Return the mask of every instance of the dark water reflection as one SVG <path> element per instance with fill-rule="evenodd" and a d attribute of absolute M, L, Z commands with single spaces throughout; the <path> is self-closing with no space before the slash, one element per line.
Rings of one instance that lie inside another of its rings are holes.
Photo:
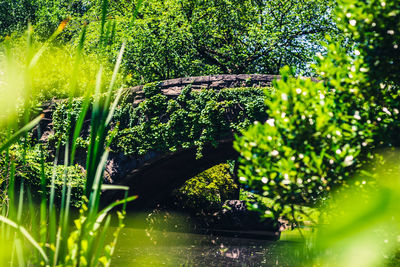
<path fill-rule="evenodd" d="M 156 231 L 152 231 L 150 236 L 142 229 L 125 228 L 121 233 L 113 261 L 113 266 L 293 266 L 293 262 L 283 256 L 283 252 L 291 249 L 292 243 L 278 241 L 278 242 L 254 239 L 227 237 L 219 237 L 208 235 Z"/>

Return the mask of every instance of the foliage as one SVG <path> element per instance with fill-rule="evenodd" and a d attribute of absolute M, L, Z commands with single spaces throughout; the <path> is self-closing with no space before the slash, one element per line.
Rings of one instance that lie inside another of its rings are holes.
<path fill-rule="evenodd" d="M 82 107 L 84 100 L 83 98 L 74 98 L 70 104 L 68 100 L 63 100 L 57 103 L 55 110 L 53 113 L 52 118 L 54 130 L 54 134 L 49 136 L 49 143 L 55 147 L 59 140 L 63 141 L 63 145 L 66 143 L 67 139 L 71 137 L 71 129 L 74 129 L 75 125 L 78 120 L 83 108 Z M 80 137 L 77 141 L 77 145 L 80 145 L 80 141 L 84 141 Z"/>
<path fill-rule="evenodd" d="M 325 0 L 289 1 L 232 1 L 228 0 L 198 1 L 170 0 L 172 1 L 146 1 L 135 22 L 135 27 L 129 28 L 130 22 L 129 18 L 123 17 L 115 17 L 124 31 L 117 31 L 116 38 L 127 38 L 127 57 L 125 63 L 126 71 L 132 76 L 133 81 L 148 82 L 178 77 L 226 73 L 277 73 L 281 67 L 287 64 L 297 66 L 302 70 L 306 70 L 309 62 L 317 51 L 323 51 L 317 40 L 324 40 L 324 35 L 328 34 L 336 38 L 337 30 L 331 18 L 331 11 L 335 5 L 334 1 Z"/>
<path fill-rule="evenodd" d="M 38 40 L 36 33 L 31 38 L 30 50 L 26 50 L 26 36 L 13 35 L 4 42 L 0 44 L 0 51 L 4 51 L 4 55 L 9 57 L 0 57 L 0 67 L 2 71 L 4 79 L 9 78 L 13 87 L 19 81 L 17 85 L 22 87 L 29 83 L 30 90 L 29 95 L 37 102 L 48 101 L 54 99 L 64 99 L 69 97 L 71 87 L 76 86 L 75 96 L 81 96 L 96 84 L 96 77 L 98 70 L 98 65 L 103 64 L 103 73 L 106 79 L 110 79 L 112 74 L 112 65 L 106 63 L 104 59 L 93 54 L 82 53 L 77 66 L 74 52 L 77 48 L 71 47 L 71 45 L 57 45 L 55 39 L 51 42 Z M 36 63 L 29 71 L 36 74 L 28 76 L 28 80 L 24 80 L 24 74 L 28 69 L 28 62 L 30 57 L 40 51 L 41 54 Z M 76 75 L 76 81 L 69 78 L 77 73 L 86 75 Z M 4 73 L 6 63 L 12 66 L 7 69 L 8 73 Z M 118 86 L 123 83 L 122 79 L 118 79 Z M 34 33 L 31 28 L 30 34 Z M 15 70 L 20 70 L 17 74 Z M 76 85 L 71 84 L 76 82 Z"/>
<path fill-rule="evenodd" d="M 97 74 L 96 84 L 85 92 L 82 108 L 77 115 L 77 124 L 66 126 L 66 142 L 62 146 L 65 156 L 60 158 L 57 152 L 52 167 L 45 163 L 45 148 L 39 144 L 30 149 L 28 132 L 44 117 L 40 116 L 29 123 L 32 111 L 31 99 L 26 98 L 32 91 L 31 80 L 35 75 L 35 67 L 43 53 L 63 29 L 66 23 L 64 20 L 53 35 L 35 52 L 32 46 L 31 32 L 28 28 L 28 37 L 27 54 L 23 55 L 26 65 L 18 70 L 18 64 L 11 64 L 17 60 L 8 50 L 2 56 L 5 62 L 3 78 L 0 82 L 0 91 L 6 99 L 16 101 L 10 107 L 21 110 L 22 115 L 18 116 L 11 112 L 2 115 L 2 124 L 0 130 L 2 136 L 0 145 L 2 186 L 5 193 L 6 201 L 2 201 L 0 220 L 0 247 L 3 248 L 0 257 L 1 262 L 13 265 L 16 260 L 20 266 L 29 265 L 62 266 L 95 266 L 99 265 L 110 266 L 111 257 L 114 251 L 119 232 L 123 225 L 126 203 L 137 197 L 127 197 L 128 187 L 102 186 L 104 169 L 108 154 L 110 141 L 107 136 L 109 126 L 116 104 L 119 100 L 120 93 L 116 95 L 114 105 L 112 96 L 123 53 L 123 46 L 117 59 L 110 83 L 106 88 L 102 83 L 103 74 L 101 66 Z M 86 160 L 87 163 L 83 189 L 85 195 L 82 199 L 84 203 L 72 229 L 71 224 L 73 218 L 70 214 L 71 197 L 73 194 L 72 187 L 84 181 L 71 176 L 75 170 L 78 176 L 82 175 L 74 164 L 77 141 L 90 104 L 92 105 L 91 112 L 90 139 L 88 147 L 89 153 Z M 76 95 L 77 79 L 85 33 L 83 28 L 80 42 L 75 52 L 69 87 L 69 110 L 73 109 L 72 98 Z M 100 194 L 101 190 L 121 190 L 126 191 L 124 200 L 113 203 L 101 211 L 99 210 Z M 113 234 L 112 241 L 107 245 L 106 235 L 111 218 L 110 211 L 118 205 L 123 205 L 122 211 L 118 212 L 118 225 Z M 41 204 L 37 208 L 32 201 L 30 191 L 37 188 L 25 186 L 25 178 L 32 179 L 31 184 L 38 183 Z M 23 83 L 22 89 L 9 82 L 14 77 L 9 74 L 20 73 Z M 61 187 L 60 203 L 56 203 L 56 187 Z M 17 118 L 26 125 L 18 129 Z M 14 89 L 19 92 L 18 98 L 12 99 Z M 64 166 L 58 166 L 59 158 L 63 160 Z M 46 195 L 49 180 L 50 195 Z M 101 95 L 103 86 L 108 91 Z M 36 129 L 40 133 L 40 124 Z M 36 163 L 39 157 L 40 163 Z"/>
<path fill-rule="evenodd" d="M 34 1 L 22 1 L 2 0 L 0 3 L 0 37 L 8 34 L 22 26 L 22 27 L 26 28 L 27 22 L 33 19 L 34 13 L 34 7 L 35 9 Z"/>
<path fill-rule="evenodd" d="M 188 86 L 177 99 L 167 99 L 167 96 L 158 93 L 153 89 L 146 89 L 147 93 L 152 92 L 147 99 L 134 108 L 128 103 L 123 104 L 116 109 L 115 119 L 121 122 L 113 149 L 129 154 L 142 155 L 151 150 L 162 151 L 174 151 L 179 148 L 199 147 L 199 157 L 203 145 L 209 142 L 213 144 L 219 140 L 231 137 L 233 132 L 237 132 L 256 120 L 265 120 L 265 108 L 264 101 L 266 97 L 263 92 L 268 93 L 270 89 L 248 88 L 225 89 L 220 91 L 212 90 L 205 90 L 198 92 L 193 91 Z"/>
<path fill-rule="evenodd" d="M 146 1 L 139 11 L 141 1 L 121 0 L 117 1 L 99 0 L 92 1 L 76 0 L 71 1 L 59 0 L 50 0 L 20 1 L 2 0 L 0 4 L 1 14 L 0 36 L 5 36 L 15 32 L 22 32 L 29 20 L 42 40 L 46 40 L 57 27 L 58 22 L 67 18 L 71 20 L 65 34 L 58 39 L 59 44 L 76 46 L 79 42 L 79 30 L 84 25 L 88 25 L 86 52 L 101 55 L 111 61 L 115 59 L 122 42 L 127 41 L 127 55 L 124 61 L 124 68 L 127 75 L 127 81 L 132 84 L 143 83 L 178 77 L 226 73 L 277 73 L 282 66 L 289 64 L 297 67 L 303 71 L 310 70 L 309 65 L 315 53 L 325 51 L 318 43 L 327 34 L 336 39 L 340 38 L 332 16 L 332 11 L 335 5 L 335 0 L 280 1 L 228 0 L 198 1 L 190 0 Z M 103 23 L 104 14 L 108 14 L 110 20 Z"/>
<path fill-rule="evenodd" d="M 52 177 L 54 174 L 55 199 L 59 204 L 61 201 L 62 187 L 64 183 L 64 175 L 68 185 L 71 186 L 71 205 L 77 207 L 81 207 L 81 199 L 83 192 L 85 182 L 84 177 L 84 172 L 79 165 L 69 166 L 60 165 L 54 166 L 53 165 L 47 154 L 45 154 L 42 145 L 35 145 L 24 150 L 21 144 L 17 144 L 10 147 L 9 156 L 13 161 L 15 165 L 15 178 L 20 181 L 24 180 L 24 183 L 28 184 L 33 196 L 39 199 L 42 194 L 50 195 L 51 183 L 51 179 L 46 179 L 46 191 L 42 193 L 41 182 L 42 184 L 41 178 L 42 166 L 45 177 Z M 4 167 L 8 164 L 5 162 L 6 158 L 2 158 L 2 164 L 1 172 L 8 172 Z M 1 176 L 5 177 L 7 173 L 2 173 Z"/>
<path fill-rule="evenodd" d="M 185 184 L 178 189 L 174 191 L 173 195 L 179 202 L 179 206 L 186 209 L 197 210 L 201 209 L 204 210 L 212 210 L 221 206 L 222 203 L 226 200 L 233 199 L 235 196 L 235 191 L 238 190 L 237 186 L 233 180 L 232 175 L 229 170 L 229 165 L 225 164 L 219 164 L 199 174 L 185 182 Z"/>
<path fill-rule="evenodd" d="M 302 211 L 302 207 L 296 204 L 312 206 L 321 202 L 333 188 L 348 184 L 348 178 L 375 156 L 373 149 L 398 145 L 397 133 L 399 124 L 398 81 L 399 66 L 392 57 L 385 55 L 390 50 L 393 56 L 398 54 L 399 35 L 392 34 L 399 26 L 400 7 L 398 1 L 379 2 L 371 0 L 362 2 L 342 1 L 336 13 L 339 28 L 349 33 L 357 42 L 353 53 L 349 54 L 332 40 L 327 46 L 328 51 L 326 56 L 319 55 L 316 71 L 320 76 L 321 82 L 293 78 L 287 69 L 282 71 L 282 80 L 275 83 L 277 93 L 267 102 L 269 119 L 265 125 L 258 124 L 252 127 L 237 140 L 235 147 L 241 154 L 240 180 L 256 193 L 272 199 L 274 204 L 267 208 L 260 208 L 264 216 L 277 218 L 281 216 L 293 222 L 298 222 L 294 213 Z M 365 172 L 360 172 L 358 184 L 364 186 L 373 182 Z"/>
<path fill-rule="evenodd" d="M 108 135 L 115 135 L 111 147 L 114 152 L 122 152 L 126 155 L 143 155 L 150 151 L 175 151 L 180 148 L 198 147 L 198 155 L 200 158 L 202 146 L 207 143 L 215 144 L 219 140 L 232 137 L 232 133 L 238 132 L 246 127 L 256 120 L 265 120 L 266 108 L 264 102 L 270 93 L 271 88 L 238 88 L 224 89 L 219 91 L 215 90 L 192 91 L 190 86 L 183 90 L 177 99 L 170 99 L 162 94 L 157 83 L 144 85 L 144 91 L 147 98 L 136 107 L 132 107 L 132 92 L 126 91 L 125 97 L 116 108 L 112 122 L 115 128 Z M 65 144 L 67 131 L 72 128 L 78 119 L 83 103 L 82 98 L 77 98 L 69 102 L 68 100 L 59 102 L 53 115 L 54 134 L 50 138 L 50 144 L 54 149 L 59 139 Z M 86 148 L 90 139 L 87 124 L 81 135 L 77 140 L 77 145 Z M 71 105 L 72 109 L 67 108 Z"/>
<path fill-rule="evenodd" d="M 198 155 L 200 158 L 202 146 L 207 143 L 213 143 L 219 140 L 232 137 L 232 133 L 238 132 L 248 126 L 255 120 L 261 121 L 265 120 L 266 107 L 264 101 L 273 89 L 267 88 L 239 88 L 225 89 L 220 91 L 206 90 L 199 92 L 193 91 L 188 86 L 176 100 L 168 98 L 160 93 L 158 83 L 144 85 L 144 93 L 147 98 L 135 108 L 132 107 L 132 93 L 127 91 L 125 98 L 116 109 L 113 121 L 120 123 L 109 135 L 115 135 L 112 144 L 113 152 L 122 152 L 126 155 L 143 155 L 150 151 L 159 151 L 163 152 L 174 151 L 181 148 L 198 147 Z M 65 145 L 68 129 L 73 129 L 82 109 L 83 99 L 77 98 L 70 103 L 66 101 L 59 101 L 53 114 L 53 124 L 54 134 L 50 138 L 50 147 L 55 147 L 59 139 Z M 90 138 L 86 124 L 76 143 L 77 147 L 87 148 Z M 199 187 L 207 187 L 208 182 L 204 181 L 198 184 L 188 191 L 187 199 L 188 205 L 196 206 L 192 198 Z M 206 206 L 210 206 L 210 202 L 217 202 L 207 200 L 207 195 L 198 196 L 198 200 L 203 199 Z M 223 183 L 218 180 L 226 176 L 222 175 L 214 182 L 218 184 Z M 225 185 L 230 188 L 230 182 Z M 68 109 L 70 104 L 73 109 Z"/>
<path fill-rule="evenodd" d="M 333 193 L 326 206 L 320 210 L 321 214 L 319 227 L 312 229 L 308 228 L 298 229 L 289 232 L 283 232 L 287 240 L 294 241 L 297 245 L 291 249 L 284 252 L 283 258 L 291 258 L 297 262 L 301 262 L 308 266 L 399 266 L 399 238 L 400 232 L 398 200 L 400 196 L 398 174 L 399 176 L 399 167 L 397 163 L 399 159 L 399 150 L 388 149 L 383 152 L 379 162 L 372 162 L 369 168 L 379 166 L 372 174 L 376 180 L 376 185 L 361 192 L 359 186 L 352 185 L 338 192 Z M 365 177 L 354 177 L 359 180 Z M 301 233 L 293 236 L 296 232 Z"/>
<path fill-rule="evenodd" d="M 28 23 L 33 24 L 40 38 L 44 40 L 50 37 L 52 33 L 56 30 L 60 22 L 68 18 L 79 18 L 89 10 L 94 5 L 93 1 L 77 0 L 68 1 L 64 0 L 20 0 L 16 1 L 12 0 L 2 0 L 0 3 L 0 38 L 11 34 L 16 31 L 21 32 L 25 31 Z M 79 35 L 79 31 L 74 33 Z"/>
<path fill-rule="evenodd" d="M 357 264 L 361 266 L 384 266 L 391 262 L 395 266 L 399 264 L 399 259 L 394 256 L 399 247 L 400 223 L 398 202 L 400 199 L 400 189 L 398 180 L 399 168 L 397 163 L 399 159 L 399 155 L 397 150 L 388 149 L 383 154 L 383 162 L 373 162 L 374 166 L 379 166 L 373 174 L 377 181 L 376 185 L 360 194 L 360 191 L 355 185 L 333 195 L 327 206 L 327 208 L 323 210 L 325 214 L 324 223 L 328 223 L 329 227 L 321 227 L 318 232 L 314 250 L 315 256 L 320 257 L 323 261 L 325 266 L 353 266 Z"/>
<path fill-rule="evenodd" d="M 4 29 L 0 27 L 0 36 L 10 34 L 14 31 L 24 29 L 29 20 L 41 36 L 47 38 L 56 27 L 59 21 L 68 18 L 72 21 L 60 41 L 75 43 L 79 42 L 78 32 L 81 26 L 88 23 L 88 49 L 91 53 L 104 54 L 110 59 L 115 57 L 123 40 L 127 40 L 127 56 L 124 62 L 125 71 L 131 78 L 131 83 L 144 83 L 176 77 L 226 73 L 277 73 L 281 67 L 287 64 L 298 66 L 303 71 L 309 70 L 308 64 L 312 61 L 312 56 L 318 51 L 322 52 L 323 48 L 317 43 L 327 34 L 338 39 L 338 32 L 331 16 L 335 1 L 331 0 L 283 1 L 256 1 L 252 0 L 240 1 L 235 0 L 191 1 L 174 0 L 164 1 L 145 1 L 142 8 L 138 11 L 141 1 L 107 1 L 103 0 L 91 1 L 76 0 L 72 1 L 58 0 L 13 1 L 4 0 L 0 5 L 5 11 Z M 108 15 L 112 20 L 102 25 L 103 10 L 99 3 L 105 3 Z M 109 32 L 111 38 L 102 38 L 104 32 Z M 17 19 L 11 20 L 9 14 L 15 14 Z"/>

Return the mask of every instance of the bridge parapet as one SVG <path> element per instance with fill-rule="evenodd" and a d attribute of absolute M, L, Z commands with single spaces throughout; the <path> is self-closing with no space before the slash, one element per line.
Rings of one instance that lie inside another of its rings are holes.
<path fill-rule="evenodd" d="M 207 89 L 213 89 L 218 90 L 227 88 L 248 87 L 272 87 L 272 81 L 281 77 L 277 75 L 257 74 L 233 74 L 231 75 L 215 75 L 191 77 L 180 78 L 161 81 L 157 84 L 163 94 L 172 98 L 177 97 L 185 87 L 190 85 L 193 91 L 197 91 Z M 136 94 L 135 95 L 133 103 L 137 105 L 145 99 L 144 88 L 147 85 L 140 85 L 128 89 Z"/>

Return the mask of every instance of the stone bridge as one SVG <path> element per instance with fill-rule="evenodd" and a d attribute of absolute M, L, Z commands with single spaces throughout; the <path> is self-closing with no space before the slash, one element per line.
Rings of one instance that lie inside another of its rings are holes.
<path fill-rule="evenodd" d="M 234 137 L 232 133 L 228 137 L 217 141 L 217 146 L 210 144 L 206 144 L 202 152 L 203 157 L 196 160 L 196 147 L 192 147 L 185 149 L 181 148 L 174 152 L 166 152 L 151 151 L 143 156 L 127 156 L 122 153 L 111 153 L 106 168 L 106 182 L 121 185 L 126 185 L 130 187 L 129 195 L 137 195 L 140 197 L 129 206 L 134 209 L 137 208 L 141 209 L 149 207 L 169 196 L 174 189 L 182 185 L 186 180 L 207 169 L 217 164 L 225 162 L 230 159 L 236 159 L 239 155 L 233 148 L 233 141 Z M 279 76 L 258 74 L 241 74 L 237 75 L 218 75 L 194 77 L 182 78 L 163 81 L 158 83 L 162 93 L 169 98 L 176 98 L 186 86 L 190 85 L 193 90 L 218 90 L 227 88 L 244 87 L 271 87 L 273 79 L 279 79 Z M 143 90 L 143 86 L 136 86 L 127 90 L 133 94 L 130 98 L 134 107 L 146 99 Z M 45 117 L 42 123 L 42 127 L 46 128 L 44 135 L 45 136 L 47 132 L 51 132 L 51 117 L 54 107 L 49 107 L 44 111 Z M 103 203 L 108 203 L 113 200 L 122 198 L 119 192 L 106 191 L 102 196 Z"/>

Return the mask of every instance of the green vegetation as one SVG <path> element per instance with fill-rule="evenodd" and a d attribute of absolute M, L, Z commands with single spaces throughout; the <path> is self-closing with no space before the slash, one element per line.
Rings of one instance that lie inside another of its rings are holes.
<path fill-rule="evenodd" d="M 138 1 L 78 0 L 0 0 L 0 250 L 0 264 L 59 266 L 110 266 L 118 235 L 122 227 L 127 202 L 136 198 L 126 196 L 129 188 L 124 186 L 103 185 L 105 167 L 109 153 L 137 157 L 153 152 L 173 152 L 183 148 L 196 147 L 199 159 L 205 145 L 236 136 L 235 147 L 240 154 L 239 179 L 242 183 L 241 198 L 248 201 L 250 209 L 259 211 L 261 217 L 284 221 L 299 229 L 305 241 L 298 254 L 306 264 L 329 266 L 373 266 L 399 263 L 399 214 L 398 154 L 400 122 L 400 2 L 395 0 L 306 0 L 302 1 L 222 0 L 199 1 L 192 0 Z M 224 200 L 234 197 L 237 188 L 231 168 L 224 164 L 213 167 L 188 181 L 173 193 L 182 208 L 216 210 Z M 281 73 L 281 79 L 274 82 L 273 88 L 231 88 L 220 90 L 193 90 L 189 85 L 174 99 L 162 94 L 159 81 L 172 78 L 223 73 Z M 50 102 L 56 105 L 52 118 L 52 133 L 38 141 L 43 129 L 42 105 Z M 101 211 L 100 198 L 103 190 L 123 190 L 126 197 Z M 145 99 L 134 108 L 132 91 L 120 89 L 143 83 Z M 110 243 L 106 237 L 111 221 L 111 208 L 122 205 L 117 214 L 118 221 Z M 299 78 L 300 74 L 318 78 Z M 73 214 L 73 207 L 79 209 L 79 214 Z M 314 234 L 310 227 L 319 226 Z"/>
<path fill-rule="evenodd" d="M 71 188 L 71 205 L 79 208 L 81 206 L 82 196 L 85 184 L 85 176 L 82 168 L 78 165 L 69 166 L 61 165 L 54 165 L 49 156 L 43 153 L 44 147 L 39 144 L 29 148 L 24 151 L 23 144 L 16 144 L 11 146 L 8 152 L 9 156 L 8 161 L 11 157 L 15 165 L 15 179 L 19 181 L 23 180 L 25 185 L 28 186 L 34 197 L 40 197 L 41 193 L 37 194 L 33 192 L 41 192 L 41 177 L 42 171 L 47 180 L 47 188 L 45 192 L 48 198 L 51 190 L 51 186 L 55 186 L 54 197 L 56 202 L 60 204 L 62 195 L 62 189 L 64 182 L 64 177 Z M 1 176 L 6 178 L 9 174 L 9 163 L 7 162 L 7 158 L 2 158 Z M 54 174 L 54 185 L 50 185 L 50 179 Z M 67 177 L 64 176 L 68 173 Z"/>
<path fill-rule="evenodd" d="M 174 192 L 173 195 L 177 202 L 177 205 L 182 208 L 195 210 L 210 211 L 218 210 L 225 200 L 235 199 L 235 194 L 238 189 L 238 185 L 235 184 L 228 164 L 219 164 L 209 169 L 190 179 L 181 187 Z"/>
<path fill-rule="evenodd" d="M 163 151 L 174 151 L 179 148 L 186 148 L 194 146 L 199 147 L 199 156 L 201 156 L 201 147 L 208 142 L 214 143 L 225 138 L 230 138 L 234 132 L 238 132 L 256 120 L 265 120 L 265 110 L 264 101 L 269 90 L 247 88 L 229 89 L 219 91 L 205 90 L 193 93 L 189 85 L 176 100 L 169 100 L 157 90 L 152 90 L 152 93 L 147 95 L 147 99 L 134 109 L 129 105 L 122 106 L 116 110 L 116 119 L 121 122 L 124 117 L 130 120 L 120 124 L 115 143 L 116 149 L 121 150 L 126 154 L 144 154 L 150 150 Z"/>
<path fill-rule="evenodd" d="M 325 0 L 289 1 L 260 1 L 248 0 L 242 1 L 232 0 L 190 1 L 172 0 L 168 1 L 146 1 L 138 15 L 139 19 L 135 21 L 135 27 L 130 28 L 129 32 L 124 31 L 122 36 L 127 37 L 127 60 L 125 64 L 127 72 L 135 80 L 143 82 L 150 82 L 177 77 L 227 73 L 259 73 L 278 74 L 281 67 L 288 65 L 296 66 L 303 71 L 307 70 L 307 63 L 311 61 L 316 51 L 323 51 L 322 47 L 317 44 L 316 40 L 322 40 L 326 33 L 337 38 L 337 29 L 332 22 L 331 11 L 334 5 L 334 1 Z"/>
<path fill-rule="evenodd" d="M 70 17 L 71 21 L 62 37 L 57 40 L 61 45 L 74 46 L 79 42 L 79 31 L 83 24 L 88 24 L 86 52 L 90 54 L 101 54 L 111 60 L 115 59 L 122 42 L 126 41 L 126 54 L 123 64 L 127 82 L 131 84 L 142 84 L 159 80 L 189 76 L 228 73 L 259 73 L 278 74 L 281 67 L 289 65 L 298 67 L 299 71 L 307 73 L 310 69 L 308 66 L 317 51 L 323 52 L 324 48 L 318 43 L 328 35 L 339 41 L 340 36 L 332 18 L 332 11 L 336 2 L 331 0 L 283 1 L 227 0 L 197 1 L 191 0 L 145 1 L 139 10 L 139 1 L 131 1 L 125 0 L 113 1 L 95 0 L 91 1 L 77 0 L 70 1 L 60 0 L 47 0 L 21 1 L 3 0 L 0 4 L 0 10 L 4 10 L 0 16 L 0 36 L 6 36 L 17 30 L 25 30 L 28 20 L 33 24 L 35 30 L 43 40 L 47 39 L 63 19 Z M 109 21 L 102 24 L 103 12 L 100 3 L 107 3 Z M 108 33 L 109 38 L 103 38 L 101 33 Z"/>
<path fill-rule="evenodd" d="M 5 52 L 2 63 L 5 79 L 0 84 L 0 90 L 4 103 L 16 101 L 12 104 L 2 106 L 1 127 L 2 136 L 0 145 L 2 178 L 1 185 L 3 189 L 0 220 L 0 230 L 1 234 L 0 245 L 2 251 L 0 259 L 1 265 L 9 264 L 22 266 L 29 265 L 62 266 L 96 266 L 100 264 L 109 267 L 119 233 L 123 225 L 126 203 L 136 198 L 125 195 L 125 199 L 114 203 L 102 210 L 99 209 L 101 190 L 124 190 L 126 193 L 129 188 L 112 186 L 104 187 L 102 176 L 109 151 L 107 139 L 107 129 L 116 106 L 112 102 L 115 84 L 123 52 L 123 46 L 108 87 L 104 87 L 102 68 L 97 71 L 97 83 L 85 92 L 83 109 L 78 114 L 78 122 L 73 128 L 67 129 L 73 132 L 67 140 L 66 144 L 58 144 L 53 167 L 46 162 L 45 147 L 41 144 L 31 145 L 33 133 L 28 132 L 35 128 L 39 134 L 42 115 L 29 122 L 34 114 L 33 107 L 41 97 L 35 94 L 34 87 L 38 62 L 54 39 L 60 34 L 66 25 L 64 20 L 54 34 L 36 51 L 32 43 L 32 31 L 28 27 L 28 42 L 23 65 L 15 62 L 19 60 L 7 39 L 5 43 Z M 81 131 L 83 119 L 86 115 L 90 104 L 92 104 L 91 137 L 88 147 L 87 163 L 84 180 L 81 172 L 73 164 L 75 159 L 76 141 Z M 78 77 L 86 28 L 81 32 L 81 40 L 75 52 L 71 72 L 69 77 L 64 77 L 59 82 L 69 79 L 68 87 L 63 87 L 70 100 L 77 94 Z M 111 218 L 110 211 L 119 204 L 124 207 L 118 213 L 118 226 L 115 230 L 111 242 L 105 240 Z M 81 197 L 82 203 L 78 217 L 71 217 L 71 205 L 76 204 L 71 199 L 77 190 L 83 190 L 85 196 Z M 38 206 L 32 196 L 36 189 L 39 195 Z M 58 152 L 62 146 L 64 153 L 62 158 Z M 57 163 L 61 159 L 65 162 L 63 166 Z M 105 94 L 100 95 L 103 88 L 107 90 Z M 114 100 L 117 104 L 120 93 Z M 19 76 L 21 80 L 11 80 Z M 31 179 L 28 185 L 26 178 Z M 72 104 L 67 109 L 73 109 Z M 92 95 L 94 100 L 90 102 Z"/>
<path fill-rule="evenodd" d="M 111 130 L 108 134 L 108 140 L 112 140 L 110 146 L 112 152 L 133 156 L 142 156 L 151 151 L 164 152 L 172 152 L 182 148 L 198 147 L 197 156 L 202 158 L 202 146 L 208 143 L 216 144 L 220 140 L 233 138 L 233 134 L 238 133 L 256 121 L 262 121 L 266 119 L 266 110 L 265 101 L 271 93 L 272 88 L 238 88 L 226 89 L 218 91 L 214 90 L 192 91 L 190 87 L 185 88 L 178 98 L 168 100 L 167 96 L 162 95 L 159 87 L 157 83 L 146 85 L 145 90 L 147 98 L 134 109 L 132 105 L 132 92 L 126 91 L 116 109 L 111 122 Z M 53 133 L 48 136 L 48 142 L 45 147 L 54 153 L 60 141 L 64 146 L 72 136 L 74 127 L 79 119 L 84 103 L 84 98 L 75 98 L 72 102 L 65 100 L 57 103 L 53 116 Z M 77 148 L 87 149 L 91 139 L 89 132 L 84 130 L 75 141 Z M 81 175 L 79 175 L 79 165 L 74 167 L 78 171 L 75 176 L 71 174 L 71 179 L 78 185 L 82 185 Z M 187 198 L 198 193 L 199 188 L 194 187 L 189 193 L 188 187 L 183 191 L 188 192 Z M 82 194 L 82 188 L 76 188 L 76 193 L 73 198 L 74 202 L 80 203 L 79 191 Z M 39 165 L 38 157 L 33 157 L 29 162 L 28 166 L 35 166 Z M 217 172 L 212 177 L 221 179 L 228 174 Z M 209 202 L 208 195 L 204 194 L 201 198 L 204 203 Z M 28 175 L 34 179 L 36 173 L 28 171 Z M 48 155 L 44 162 L 49 162 L 52 156 Z M 191 202 L 193 206 L 202 206 Z M 231 186 L 228 182 L 227 187 Z"/>
<path fill-rule="evenodd" d="M 397 217 L 398 209 L 393 205 L 398 198 L 396 171 L 389 163 L 398 161 L 395 157 L 384 157 L 385 151 L 393 151 L 398 144 L 399 116 L 399 48 L 400 39 L 397 33 L 400 26 L 400 6 L 398 1 L 341 1 L 337 13 L 338 27 L 356 42 L 350 55 L 333 40 L 327 43 L 327 56 L 320 55 L 315 68 L 320 77 L 320 82 L 316 83 L 306 79 L 295 79 L 287 68 L 282 70 L 282 80 L 275 82 L 276 93 L 267 102 L 269 119 L 266 124 L 260 124 L 250 127 L 237 141 L 235 146 L 241 154 L 240 180 L 259 196 L 270 199 L 269 205 L 253 202 L 252 208 L 259 210 L 264 217 L 284 218 L 298 226 L 304 221 L 310 220 L 309 207 L 324 207 L 331 198 L 339 203 L 328 210 L 328 228 L 322 236 L 322 251 L 334 253 L 325 264 L 335 266 L 351 266 L 355 264 L 371 266 L 384 260 L 378 255 L 387 248 L 383 244 L 387 235 L 396 236 L 399 230 Z M 338 198 L 329 193 L 334 190 L 339 193 Z M 361 255 L 368 255 L 366 263 Z M 391 241 L 394 247 L 399 246 Z"/>
<path fill-rule="evenodd" d="M 126 155 L 142 155 L 150 151 L 158 151 L 163 152 L 174 151 L 180 148 L 199 147 L 199 156 L 201 156 L 201 147 L 208 142 L 215 143 L 219 140 L 232 137 L 232 133 L 237 133 L 255 121 L 265 120 L 265 113 L 266 107 L 263 103 L 270 93 L 271 88 L 239 88 L 220 90 L 205 90 L 198 92 L 194 91 L 188 86 L 177 99 L 170 99 L 162 94 L 157 84 L 148 84 L 145 89 L 147 98 L 136 107 L 132 107 L 132 93 L 127 91 L 123 99 L 116 108 L 113 120 L 114 125 L 118 123 L 118 127 L 111 132 L 115 136 L 111 146 L 114 152 L 122 152 Z M 70 126 L 75 124 L 78 119 L 83 103 L 83 99 L 75 99 L 72 104 L 73 109 L 68 109 L 69 101 L 59 102 L 53 117 L 54 133 L 50 138 L 52 143 L 56 144 L 60 138 L 64 143 L 67 131 Z M 83 147 L 87 146 L 90 136 L 83 136 L 78 140 Z"/>

